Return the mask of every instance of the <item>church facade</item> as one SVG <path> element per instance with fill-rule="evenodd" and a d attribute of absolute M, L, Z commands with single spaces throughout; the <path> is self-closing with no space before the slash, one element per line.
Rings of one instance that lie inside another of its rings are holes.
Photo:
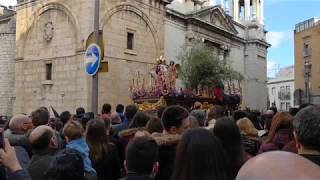
<path fill-rule="evenodd" d="M 233 68 L 244 76 L 242 83 L 242 106 L 258 110 L 265 110 L 267 107 L 267 88 L 266 84 L 267 80 L 266 73 L 267 69 L 266 65 L 267 55 L 267 50 L 270 45 L 266 41 L 266 33 L 263 22 L 263 0 L 227 0 L 215 1 L 205 0 L 201 1 L 187 0 L 181 1 L 173 1 L 167 8 L 165 28 L 165 55 L 166 59 L 172 59 L 176 60 L 179 54 L 182 50 L 183 45 L 195 39 L 200 40 L 214 49 L 215 52 L 220 59 L 229 62 Z"/>
<path fill-rule="evenodd" d="M 262 24 L 257 21 L 245 20 L 241 23 L 239 11 L 239 20 L 231 17 L 223 6 L 205 6 L 210 4 L 204 1 L 185 1 L 181 2 L 169 0 L 105 0 L 100 2 L 100 29 L 102 33 L 104 48 L 104 61 L 108 62 L 108 72 L 99 72 L 99 109 L 105 103 L 115 104 L 120 103 L 127 104 L 131 102 L 129 87 L 133 77 L 138 75 L 145 76 L 150 72 L 159 56 L 164 55 L 167 60 L 177 61 L 176 56 L 181 46 L 189 40 L 196 38 L 202 38 L 204 42 L 212 44 L 221 58 L 232 61 L 232 66 L 245 75 L 243 93 L 244 105 L 254 108 L 261 109 L 265 108 L 267 103 L 266 74 L 266 57 L 268 45 L 265 41 L 265 33 Z M 29 113 L 40 106 L 51 106 L 60 112 L 64 110 L 74 111 L 76 107 L 82 106 L 90 111 L 91 85 L 91 77 L 87 76 L 84 70 L 84 55 L 87 40 L 93 31 L 94 7 L 94 0 L 18 0 L 17 11 L 17 20 L 16 39 L 17 49 L 15 61 L 15 94 L 14 113 Z M 237 4 L 241 7 L 243 3 L 239 0 Z"/>

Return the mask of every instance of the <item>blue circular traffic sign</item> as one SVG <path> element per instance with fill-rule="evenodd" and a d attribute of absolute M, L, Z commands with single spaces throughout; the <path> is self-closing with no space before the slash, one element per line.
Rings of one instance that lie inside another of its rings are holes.
<path fill-rule="evenodd" d="M 96 74 L 99 69 L 100 65 L 101 57 L 101 50 L 99 46 L 97 44 L 93 43 L 87 49 L 85 53 L 85 70 L 88 75 L 92 76 Z"/>

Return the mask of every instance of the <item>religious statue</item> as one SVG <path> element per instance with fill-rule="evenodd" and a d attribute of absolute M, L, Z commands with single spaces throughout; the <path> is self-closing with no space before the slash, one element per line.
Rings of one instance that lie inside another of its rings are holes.
<path fill-rule="evenodd" d="M 167 65 L 165 60 L 163 56 L 161 56 L 157 59 L 157 63 L 151 71 L 149 71 L 147 76 L 146 77 L 141 77 L 140 71 L 137 72 L 136 78 L 133 78 L 131 83 L 130 84 L 130 91 L 133 97 L 158 97 L 165 96 L 170 94 L 175 96 L 177 92 L 176 85 L 176 80 L 178 73 L 179 67 L 172 61 L 171 61 L 169 66 Z"/>
<path fill-rule="evenodd" d="M 168 70 L 168 80 L 169 90 L 174 91 L 175 91 L 176 81 L 177 76 L 177 72 L 174 61 L 170 61 L 169 67 Z"/>
<path fill-rule="evenodd" d="M 223 103 L 224 99 L 223 94 L 223 88 L 219 87 L 219 86 L 216 81 L 213 80 L 211 81 L 212 85 L 212 89 L 214 97 L 219 103 Z"/>
<path fill-rule="evenodd" d="M 155 68 L 155 77 L 152 77 L 155 79 L 156 95 L 159 96 L 163 95 L 166 91 L 167 92 L 166 78 L 167 68 L 167 64 L 166 66 L 165 61 L 161 55 L 160 57 L 157 61 L 157 64 Z"/>

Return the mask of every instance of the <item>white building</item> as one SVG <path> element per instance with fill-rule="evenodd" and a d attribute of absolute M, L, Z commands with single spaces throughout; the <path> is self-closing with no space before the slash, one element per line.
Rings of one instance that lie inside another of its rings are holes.
<path fill-rule="evenodd" d="M 264 28 L 263 6 L 264 8 L 263 0 L 218 0 L 214 1 L 204 0 L 174 0 L 167 8 L 165 27 L 165 58 L 170 61 L 172 60 L 178 62 L 177 57 L 182 50 L 181 47 L 195 39 L 201 40 L 206 44 L 214 49 L 214 53 L 218 55 L 220 59 L 229 62 L 234 69 L 244 75 L 244 79 L 242 82 L 242 106 L 252 108 L 250 109 L 265 110 L 267 107 L 267 89 L 266 64 L 267 50 L 270 45 L 266 41 L 266 32 Z"/>
<path fill-rule="evenodd" d="M 275 78 L 269 80 L 268 83 L 268 94 L 270 105 L 275 105 L 278 109 L 279 110 L 283 111 L 287 111 L 291 108 L 289 107 L 294 107 L 294 66 L 290 66 L 288 67 L 282 68 L 278 73 Z"/>

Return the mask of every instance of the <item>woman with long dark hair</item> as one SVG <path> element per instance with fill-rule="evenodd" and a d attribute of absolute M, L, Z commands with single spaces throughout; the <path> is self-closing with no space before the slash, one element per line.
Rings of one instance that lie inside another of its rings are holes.
<path fill-rule="evenodd" d="M 235 178 L 242 165 L 244 164 L 246 157 L 245 159 L 245 154 L 242 143 L 241 136 L 239 129 L 237 125 L 232 119 L 225 117 L 226 118 L 222 118 L 218 119 L 214 127 L 213 131 L 214 135 L 218 137 L 219 138 L 226 153 L 228 160 L 229 163 L 232 169 L 232 173 L 234 179 Z"/>
<path fill-rule="evenodd" d="M 93 119 L 88 122 L 86 132 L 86 140 L 90 150 L 89 156 L 92 162 L 93 167 L 97 172 L 98 180 L 118 180 L 120 177 L 120 172 L 121 166 L 119 157 L 117 149 L 115 145 L 110 142 L 106 133 L 106 129 L 105 122 L 102 120 Z"/>
<path fill-rule="evenodd" d="M 188 131 L 183 135 L 177 147 L 176 151 L 176 155 L 175 164 L 172 180 L 212 180 L 216 179 L 223 180 L 228 180 L 232 179 L 230 172 L 230 167 L 226 158 L 226 154 L 224 153 L 223 148 L 218 138 L 217 138 L 211 133 L 207 129 L 197 128 Z"/>

